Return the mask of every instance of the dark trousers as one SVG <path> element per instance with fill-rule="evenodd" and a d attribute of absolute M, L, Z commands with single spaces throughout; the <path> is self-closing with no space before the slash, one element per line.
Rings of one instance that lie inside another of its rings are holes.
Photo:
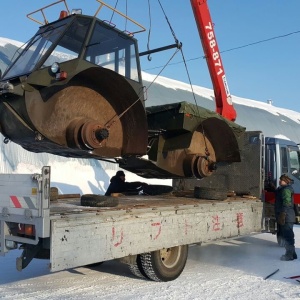
<path fill-rule="evenodd" d="M 280 230 L 282 236 L 286 242 L 287 245 L 294 246 L 295 242 L 293 228 L 294 223 L 288 222 L 283 225 L 279 226 L 281 227 Z"/>

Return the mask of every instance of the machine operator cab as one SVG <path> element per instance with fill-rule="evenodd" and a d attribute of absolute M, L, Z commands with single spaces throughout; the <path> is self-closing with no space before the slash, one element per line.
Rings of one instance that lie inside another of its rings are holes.
<path fill-rule="evenodd" d="M 108 23 L 92 17 L 73 13 L 69 14 L 63 11 L 58 20 L 50 25 L 46 23 L 27 44 L 20 48 L 16 54 L 9 68 L 3 75 L 3 80 L 7 80 L 24 75 L 27 75 L 39 68 L 50 68 L 53 73 L 57 74 L 60 66 L 65 62 L 81 58 L 96 65 L 112 70 L 129 79 L 134 81 L 141 82 L 139 63 L 137 59 L 137 43 L 132 33 L 126 33 L 118 30 Z"/>

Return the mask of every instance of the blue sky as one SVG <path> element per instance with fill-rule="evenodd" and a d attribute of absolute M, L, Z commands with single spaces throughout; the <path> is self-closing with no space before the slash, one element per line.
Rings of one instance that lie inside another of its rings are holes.
<path fill-rule="evenodd" d="M 240 0 L 207 0 L 210 10 L 218 43 L 220 49 L 230 91 L 233 95 L 266 102 L 269 98 L 273 100 L 274 105 L 294 110 L 300 111 L 300 96 L 298 90 L 300 79 L 299 73 L 300 67 L 300 0 L 254 0 L 250 1 Z M 203 59 L 203 51 L 189 0 L 160 0 L 178 40 L 183 43 L 183 51 L 187 64 L 192 83 L 212 89 L 212 85 L 205 59 Z M 0 20 L 0 36 L 26 42 L 37 30 L 39 25 L 29 20 L 25 15 L 56 1 L 46 0 L 33 1 L 15 0 L 6 1 Z M 173 37 L 157 0 L 150 0 L 151 4 L 152 26 L 150 41 L 150 48 L 162 47 L 174 43 Z M 148 0 L 127 0 L 127 7 L 128 15 L 148 29 L 150 24 L 148 5 Z M 151 62 L 145 57 L 140 58 L 142 69 L 149 73 L 157 74 L 173 54 L 175 49 L 152 55 Z M 160 75 L 181 81 L 189 82 L 180 52 L 176 54 L 170 65 L 165 68 Z M 68 8 L 82 8 L 84 14 L 94 14 L 99 3 L 95 0 L 67 0 Z M 139 40 L 139 48 L 140 52 L 147 50 L 148 31 L 134 35 Z M 60 5 L 57 12 L 50 8 L 47 16 L 51 22 L 59 15 Z M 119 0 L 117 8 L 123 13 L 126 9 L 126 0 Z M 114 6 L 117 0 L 105 0 L 107 4 Z M 100 19 L 105 19 L 106 10 L 99 14 Z M 266 39 L 272 39 L 267 42 L 257 43 Z M 238 47 L 243 47 L 236 50 L 230 50 Z M 247 46 L 252 43 L 258 44 Z"/>

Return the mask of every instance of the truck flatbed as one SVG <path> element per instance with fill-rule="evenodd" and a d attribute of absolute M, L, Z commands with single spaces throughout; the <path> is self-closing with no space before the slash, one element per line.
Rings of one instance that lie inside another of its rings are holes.
<path fill-rule="evenodd" d="M 142 195 L 118 197 L 118 205 L 111 207 L 101 207 L 83 206 L 83 197 L 78 194 L 60 195 L 52 200 L 50 190 L 50 167 L 45 166 L 40 174 L 0 174 L 0 179 L 2 190 L 0 239 L 1 256 L 20 245 L 24 248 L 22 256 L 17 259 L 17 270 L 23 270 L 33 258 L 50 258 L 50 271 L 57 271 L 114 259 L 119 259 L 129 265 L 135 275 L 140 268 L 147 273 L 147 277 L 157 281 L 173 280 L 180 274 L 184 267 L 188 251 L 188 245 L 212 242 L 261 232 L 263 204 L 262 200 L 240 197 L 230 197 L 222 201 L 193 198 L 191 191 L 180 193 L 176 192 L 158 196 L 146 196 Z M 89 200 L 113 200 L 104 196 L 96 195 Z"/>
<path fill-rule="evenodd" d="M 229 198 L 223 201 L 201 200 L 200 199 L 168 195 L 166 196 L 125 196 L 119 197 L 119 206 L 107 208 L 80 206 L 80 198 L 59 199 L 58 201 L 51 201 L 50 208 L 51 234 L 51 270 L 55 271 L 112 259 L 121 258 L 158 250 L 196 243 L 202 243 L 261 232 L 261 222 L 262 202 L 256 199 L 238 198 Z"/>

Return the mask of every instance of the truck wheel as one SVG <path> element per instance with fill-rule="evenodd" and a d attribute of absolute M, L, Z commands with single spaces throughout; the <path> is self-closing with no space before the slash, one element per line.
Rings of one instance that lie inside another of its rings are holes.
<path fill-rule="evenodd" d="M 149 278 L 143 269 L 141 261 L 141 255 L 137 255 L 137 258 L 135 264 L 131 264 L 129 265 L 129 269 L 133 275 L 134 275 L 140 278 Z"/>
<path fill-rule="evenodd" d="M 115 197 L 104 196 L 102 195 L 89 194 L 85 194 L 81 196 L 81 206 L 100 207 L 114 207 L 118 205 L 119 201 L 119 199 Z"/>
<path fill-rule="evenodd" d="M 187 258 L 188 252 L 188 245 L 179 246 L 170 248 L 165 248 L 157 251 L 141 254 L 141 263 L 142 267 L 148 278 L 157 281 L 162 281 L 164 282 L 173 280 L 177 278 L 182 272 L 185 266 Z"/>
<path fill-rule="evenodd" d="M 224 189 L 219 189 L 204 187 L 195 187 L 194 190 L 194 196 L 195 198 L 211 200 L 225 200 L 227 197 L 227 191 Z"/>

